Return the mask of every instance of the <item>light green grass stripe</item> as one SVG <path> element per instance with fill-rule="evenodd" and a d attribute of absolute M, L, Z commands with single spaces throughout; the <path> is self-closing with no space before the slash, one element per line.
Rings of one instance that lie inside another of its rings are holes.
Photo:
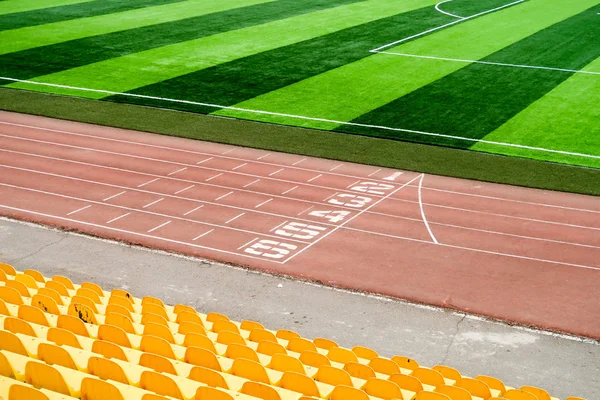
<path fill-rule="evenodd" d="M 11 30 L 0 32 L 0 54 L 4 54 L 96 35 L 105 34 L 188 18 L 255 4 L 270 2 L 275 0 L 190 0 L 181 2 L 92 17 L 72 20 Z"/>
<path fill-rule="evenodd" d="M 392 55 L 377 54 L 364 59 L 236 105 L 236 107 L 342 121 L 350 121 L 362 115 L 464 67 L 470 64 L 435 60 L 400 57 Z M 579 13 L 596 4 L 599 0 L 574 0 L 567 2 L 560 0 L 531 0 L 518 5 L 465 22 L 408 43 L 386 50 L 403 53 L 451 57 L 475 60 L 485 57 L 538 31 Z M 214 114 L 292 125 L 324 129 L 335 129 L 338 124 L 227 110 L 221 110 Z M 389 42 L 401 39 L 392 37 Z"/>
<path fill-rule="evenodd" d="M 79 3 L 90 2 L 95 0 L 7 0 L 0 2 L 0 15 L 20 12 L 24 12 L 39 9 L 61 6 Z"/>
<path fill-rule="evenodd" d="M 600 75 L 575 74 L 543 97 L 533 103 L 499 128 L 484 137 L 485 140 L 496 141 L 554 149 L 568 149 L 573 152 L 600 156 Z M 581 157 L 556 154 L 544 154 L 518 149 L 504 148 L 479 142 L 470 149 L 500 154 L 525 156 L 530 158 L 561 162 L 583 166 Z M 600 71 L 600 58 L 586 66 L 583 70 L 596 72 Z M 585 165 L 600 168 L 600 159 L 589 159 L 585 159 Z"/>
<path fill-rule="evenodd" d="M 370 0 L 289 18 L 199 39 L 162 47 L 36 78 L 36 81 L 81 87 L 123 92 L 233 60 L 313 38 L 336 31 L 433 4 L 437 0 L 405 0 L 400 3 L 387 0 Z M 20 83 L 11 85 L 11 87 L 93 98 L 107 97 L 101 93 L 74 91 Z"/>

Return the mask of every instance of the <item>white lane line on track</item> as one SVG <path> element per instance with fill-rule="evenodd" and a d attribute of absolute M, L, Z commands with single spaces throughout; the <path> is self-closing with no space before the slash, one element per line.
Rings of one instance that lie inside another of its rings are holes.
<path fill-rule="evenodd" d="M 259 208 L 264 205 L 268 203 L 273 200 L 273 198 L 269 198 L 269 199 L 261 203 L 254 207 L 255 209 Z"/>
<path fill-rule="evenodd" d="M 204 206 L 205 205 L 201 205 L 197 207 L 194 207 L 196 208 L 190 210 L 183 214 L 185 216 L 186 216 L 198 210 Z"/>
<path fill-rule="evenodd" d="M 345 188 L 348 189 L 353 186 L 360 182 L 362 180 L 358 180 L 350 184 Z"/>
<path fill-rule="evenodd" d="M 323 202 L 325 202 L 338 194 L 338 192 L 334 192 L 334 193 L 324 199 Z"/>
<path fill-rule="evenodd" d="M 306 156 L 305 158 L 303 158 L 300 160 L 293 163 L 292 166 L 295 166 L 301 163 L 306 160 L 307 160 Z"/>
<path fill-rule="evenodd" d="M 299 216 L 308 211 L 312 209 L 313 207 L 314 209 L 314 205 L 312 206 L 311 206 L 297 214 L 297 216 Z"/>
<path fill-rule="evenodd" d="M 57 216 L 50 214 L 14 207 L 4 205 L 0 204 L 0 208 L 3 208 L 35 215 L 74 223 L 108 230 L 121 233 L 124 233 L 136 236 L 158 240 L 166 242 L 188 246 L 193 248 L 210 250 L 226 254 L 260 260 L 263 262 L 267 261 L 278 264 L 282 264 L 282 262 L 264 258 L 265 257 L 256 257 L 242 253 L 220 249 L 212 247 L 204 246 L 186 242 L 170 239 L 163 237 L 157 236 L 121 229 L 111 227 L 73 219 Z"/>
<path fill-rule="evenodd" d="M 226 225 L 230 223 L 239 218 L 245 214 L 245 213 L 246 212 L 242 213 L 236 216 L 225 222 Z"/>
<path fill-rule="evenodd" d="M 287 219 L 286 221 L 285 221 L 271 229 L 269 232 L 272 232 L 280 227 L 285 224 L 289 222 Z"/>
<path fill-rule="evenodd" d="M 257 179 L 243 186 L 243 188 L 246 188 L 260 181 L 260 179 Z"/>
<path fill-rule="evenodd" d="M 381 168 L 378 169 L 369 174 L 368 177 L 370 177 L 374 175 L 382 170 Z"/>
<path fill-rule="evenodd" d="M 215 199 L 215 201 L 218 201 L 234 193 L 235 192 L 231 191 Z"/>
<path fill-rule="evenodd" d="M 205 182 L 208 182 L 224 174 L 222 173 L 218 173 L 220 174 L 217 174 L 205 180 Z"/>
<path fill-rule="evenodd" d="M 422 185 L 424 178 L 424 173 L 419 180 L 418 195 L 418 200 L 422 219 L 429 234 L 432 240 L 435 244 L 438 244 L 438 241 L 434 235 L 432 231 L 425 215 L 422 199 Z"/>
<path fill-rule="evenodd" d="M 171 176 L 178 173 L 183 171 L 187 169 L 187 167 L 182 167 L 184 168 L 181 168 L 168 174 L 167 176 Z"/>
<path fill-rule="evenodd" d="M 269 176 L 273 176 L 280 172 L 284 170 L 284 168 L 280 168 L 282 169 L 278 169 L 278 170 L 273 172 L 268 175 Z"/>
<path fill-rule="evenodd" d="M 237 248 L 237 250 L 240 250 L 256 241 L 257 240 L 260 238 L 255 238 L 253 239 L 248 242 Z"/>
<path fill-rule="evenodd" d="M 103 199 L 103 201 L 107 201 L 115 198 L 121 195 L 126 193 L 128 191 L 121 191 L 121 192 Z"/>
<path fill-rule="evenodd" d="M 147 233 L 150 233 L 155 231 L 171 223 L 171 221 L 168 221 L 155 227 L 147 231 Z"/>
<path fill-rule="evenodd" d="M 245 163 L 241 164 L 231 169 L 233 171 L 234 171 L 244 166 L 248 165 L 248 163 Z"/>
<path fill-rule="evenodd" d="M 83 207 L 70 212 L 67 214 L 65 215 L 69 216 L 72 215 L 89 208 L 93 206 L 92 205 L 88 205 Z"/>
<path fill-rule="evenodd" d="M 206 225 L 211 227 L 220 228 L 246 233 L 281 239 L 279 236 L 275 236 L 245 229 L 236 228 L 208 222 L 179 217 L 174 215 L 164 214 L 141 209 L 139 209 L 111 204 L 103 203 L 91 200 L 87 200 L 71 196 L 59 194 L 51 192 L 12 185 L 3 183 L 0 183 L 0 186 L 10 187 L 11 188 L 58 197 L 65 199 L 70 199 L 84 201 L 94 204 L 98 204 L 107 207 L 133 212 L 139 212 L 140 214 L 144 214 L 162 217 L 185 222 L 202 225 Z M 308 242 L 301 240 L 289 238 L 288 240 L 304 244 L 308 243 Z M 188 212 L 188 214 L 202 207 L 202 205 Z"/>
<path fill-rule="evenodd" d="M 284 195 L 288 193 L 289 193 L 299 187 L 297 186 L 295 186 L 283 192 L 282 195 Z"/>
<path fill-rule="evenodd" d="M 269 156 L 270 155 L 272 154 L 270 153 L 268 153 L 258 158 L 257 159 L 257 160 L 261 160 Z"/>
<path fill-rule="evenodd" d="M 160 198 L 160 199 L 154 201 L 143 206 L 142 208 L 144 209 L 152 206 L 153 205 L 154 205 L 164 200 L 164 198 Z"/>
<path fill-rule="evenodd" d="M 5 152 L 26 155 L 39 158 L 55 160 L 113 170 L 137 175 L 154 176 L 155 175 L 112 167 L 110 167 L 63 159 L 3 149 L 0 149 L 0 152 Z M 24 168 L 10 166 L 5 164 L 0 164 L 0 167 L 15 169 L 77 181 L 103 185 L 120 189 L 131 190 L 136 190 L 130 187 L 112 184 L 107 184 L 100 182 L 94 181 L 41 171 Z M 521 220 L 538 222 L 564 226 L 568 226 L 585 229 L 593 229 L 600 230 L 600 228 L 542 220 L 534 220 L 527 218 L 501 214 L 496 214 L 480 211 L 458 208 L 454 210 L 485 214 Z M 176 178 L 171 177 L 167 179 L 190 183 L 196 183 L 224 189 L 233 189 L 229 187 Z M 291 200 L 311 204 L 322 205 L 322 202 L 318 202 L 275 195 L 270 194 L 273 197 L 287 200 Z M 147 193 L 189 200 L 195 200 L 189 198 L 173 196 L 165 193 L 138 190 Z M 230 206 L 218 203 L 214 203 L 206 201 L 202 201 L 203 203 L 224 206 L 248 211 L 252 211 L 246 208 Z M 234 188 L 234 190 L 255 194 L 265 195 L 269 194 L 244 189 Z M 396 215 L 370 211 L 370 213 L 387 216 L 395 218 L 405 218 Z M 390 199 L 401 202 L 418 203 L 414 201 L 396 198 Z M 337 207 L 355 212 L 355 208 L 351 208 L 342 206 Z M 426 203 L 424 204 L 437 207 L 448 207 L 436 204 Z M 408 186 L 415 187 L 413 185 Z"/>
<path fill-rule="evenodd" d="M 195 185 L 191 185 L 189 186 L 184 188 L 174 193 L 176 195 L 184 192 L 185 191 L 186 191 L 194 187 L 195 187 Z"/>
<path fill-rule="evenodd" d="M 214 229 L 210 229 L 210 230 L 204 233 L 199 235 L 192 240 L 195 241 L 209 234 L 214 231 Z"/>
<path fill-rule="evenodd" d="M 587 266 L 583 265 L 550 260 L 540 259 L 507 253 L 502 253 L 485 250 L 454 245 L 444 244 L 439 243 L 438 246 L 442 246 L 476 252 L 486 253 L 510 257 L 550 263 L 559 265 L 576 267 L 586 269 L 600 270 L 600 267 Z M 279 237 L 260 234 L 261 233 L 247 231 L 193 220 L 188 220 L 172 216 L 133 209 L 127 207 L 112 205 L 106 205 L 115 208 L 133 211 L 138 211 L 149 214 L 168 218 L 175 219 L 217 227 L 236 230 L 251 233 L 272 237 L 280 239 Z M 348 230 L 385 237 L 422 243 L 431 244 L 431 242 L 419 239 L 388 234 L 343 226 L 342 228 Z M 73 197 L 29 188 L 25 188 L 7 184 L 0 183 L 0 186 L 4 186 L 18 189 L 52 195 L 63 198 L 97 203 L 95 202 Z M 0 207 L 24 211 L 40 214 L 34 211 L 21 209 L 4 205 L 0 205 Z M 313 208 L 312 206 L 300 213 L 301 214 Z M 324 223 L 322 224 L 336 227 L 336 225 Z M 306 243 L 299 240 L 289 239 L 301 243 Z M 313 222 L 309 220 L 304 220 L 304 222 Z M 55 217 L 61 219 L 67 219 L 62 217 Z M 281 215 L 281 217 L 290 218 L 286 216 Z M 96 226 L 101 225 L 89 224 Z M 104 203 L 97 204 L 105 205 Z"/>
<path fill-rule="evenodd" d="M 123 214 L 110 220 L 105 223 L 108 224 L 109 224 L 125 217 L 131 214 L 130 212 Z"/>
<path fill-rule="evenodd" d="M 229 153 L 234 151 L 236 149 L 231 149 L 226 151 L 225 150 L 222 154 L 221 152 L 221 155 L 225 155 Z"/>
<path fill-rule="evenodd" d="M 337 169 L 343 166 L 343 162 L 342 164 L 340 164 L 330 169 L 329 172 L 332 172 Z"/>
<path fill-rule="evenodd" d="M 194 165 L 182 164 L 176 162 L 137 156 L 123 153 L 119 153 L 84 147 L 68 145 L 64 144 L 2 134 L 0 134 L 0 137 L 7 137 L 20 140 L 29 141 L 60 146 L 93 151 L 127 157 L 172 164 L 193 166 Z M 22 152 L 5 149 L 0 149 L 0 151 L 10 152 L 16 154 L 23 154 L 38 157 L 57 160 L 85 165 L 89 165 L 116 170 L 125 171 L 134 173 L 138 172 L 117 168 L 71 160 L 45 156 L 32 153 Z M 550 207 L 597 213 L 600 213 L 600 211 L 563 206 L 532 202 L 526 202 L 510 199 L 496 198 L 508 201 Z M 324 186 L 273 178 L 261 177 L 263 178 L 282 182 L 299 184 L 314 187 L 333 190 L 340 190 L 338 189 Z M 425 187 L 424 190 L 437 190 L 452 193 L 485 198 L 492 198 L 492 197 L 475 194 L 453 191 L 430 188 Z M 228 170 L 222 170 L 214 168 L 201 167 L 201 168 L 215 171 L 226 172 L 231 172 Z M 30 126 L 25 125 L 6 123 L 3 124 L 28 127 Z M 245 174 L 237 172 L 236 174 L 254 177 L 257 175 Z M 368 176 L 370 176 L 382 170 L 383 169 L 379 169 Z M 42 130 L 55 131 L 51 129 L 38 128 Z M 383 182 L 387 182 L 384 177 L 383 181 L 379 179 L 373 179 Z M 215 157 L 211 157 L 201 162 L 210 160 Z M 144 174 L 150 176 L 156 176 L 158 175 Z M 393 198 L 391 200 L 402 200 Z M 269 164 L 279 166 L 278 164 Z"/>
<path fill-rule="evenodd" d="M 307 182 L 311 182 L 323 176 L 323 174 L 320 174 L 308 180 Z"/>
<path fill-rule="evenodd" d="M 215 158 L 214 157 L 210 157 L 208 158 L 203 160 L 196 163 L 196 165 L 199 165 L 211 160 Z"/>
<path fill-rule="evenodd" d="M 140 188 L 143 187 L 151 183 L 153 183 L 157 181 L 162 178 L 156 178 L 141 184 L 136 187 Z"/>
<path fill-rule="evenodd" d="M 304 248 L 295 253 L 284 261 L 283 262 L 284 264 L 288 262 L 297 256 L 303 253 L 314 245 L 320 242 L 344 226 L 351 222 L 388 198 L 402 189 L 415 180 L 423 176 L 421 174 L 410 181 L 398 187 L 383 197 L 366 207 L 331 230 L 309 244 Z"/>

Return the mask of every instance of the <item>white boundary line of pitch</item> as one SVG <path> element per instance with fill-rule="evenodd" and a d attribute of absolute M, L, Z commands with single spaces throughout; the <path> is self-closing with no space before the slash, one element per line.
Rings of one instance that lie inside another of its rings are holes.
<path fill-rule="evenodd" d="M 439 12 L 441 13 L 455 18 L 463 19 L 466 17 L 459 16 L 445 11 L 440 8 L 441 5 L 447 3 L 454 1 L 452 0 L 445 0 L 441 2 L 440 2 L 435 5 L 435 9 Z"/>
<path fill-rule="evenodd" d="M 43 86 L 87 92 L 100 93 L 108 95 L 118 95 L 128 97 L 162 101 L 199 106 L 264 115 L 328 123 L 341 126 L 351 126 L 376 129 L 399 132 L 403 132 L 426 136 L 442 138 L 507 147 L 512 148 L 517 148 L 537 152 L 541 152 L 595 159 L 600 159 L 600 155 L 595 155 L 523 145 L 511 143 L 499 142 L 452 135 L 442 134 L 423 131 L 369 124 L 365 124 L 322 118 L 313 117 L 251 109 L 198 102 L 187 100 L 165 98 L 156 96 L 151 96 L 132 93 L 127 93 L 57 84 L 18 79 L 0 76 L 0 80 Z"/>

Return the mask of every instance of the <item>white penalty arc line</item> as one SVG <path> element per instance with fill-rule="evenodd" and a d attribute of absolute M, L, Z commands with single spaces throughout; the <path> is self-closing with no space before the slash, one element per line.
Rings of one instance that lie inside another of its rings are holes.
<path fill-rule="evenodd" d="M 596 159 L 600 159 L 600 155 L 594 155 L 523 145 L 511 143 L 498 142 L 486 140 L 414 130 L 370 124 L 366 124 L 322 118 L 310 117 L 298 115 L 242 108 L 231 106 L 227 106 L 198 102 L 187 100 L 174 99 L 130 93 L 126 93 L 56 84 L 4 77 L 0 76 L 0 80 L 52 87 L 98 93 L 103 93 L 107 95 L 119 95 L 127 97 L 139 98 L 200 106 L 264 115 L 329 123 L 337 125 L 353 126 L 399 132 L 404 132 L 419 135 L 443 138 L 508 147 L 523 149 L 533 151 L 573 156 Z"/>
<path fill-rule="evenodd" d="M 418 200 L 422 219 L 429 234 L 432 240 L 435 244 L 439 244 L 438 240 L 437 240 L 432 231 L 427 219 L 425 215 L 422 199 L 422 186 L 425 174 L 422 174 L 419 180 L 418 189 Z"/>
<path fill-rule="evenodd" d="M 459 16 L 445 11 L 440 8 L 441 5 L 447 3 L 454 1 L 452 0 L 446 0 L 436 4 L 435 7 L 436 10 L 441 13 L 455 18 L 463 19 L 466 17 Z"/>

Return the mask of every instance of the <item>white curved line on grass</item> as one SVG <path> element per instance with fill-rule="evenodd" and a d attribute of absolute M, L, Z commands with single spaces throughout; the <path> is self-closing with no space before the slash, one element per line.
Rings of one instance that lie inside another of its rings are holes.
<path fill-rule="evenodd" d="M 282 113 L 228 106 L 177 99 L 173 99 L 132 93 L 127 93 L 96 89 L 78 87 L 74 86 L 49 83 L 5 77 L 0 76 L 0 80 L 66 89 L 110 95 L 118 95 L 129 97 L 164 101 L 182 104 L 194 105 L 256 114 L 320 122 L 342 125 L 409 133 L 426 136 L 466 141 L 474 143 L 481 143 L 540 152 L 573 156 L 594 159 L 600 159 L 600 155 L 596 155 L 566 151 L 509 143 L 492 141 L 452 135 L 443 134 L 400 128 L 369 124 L 365 124 L 321 118 Z"/>
<path fill-rule="evenodd" d="M 446 0 L 436 4 L 435 7 L 436 10 L 441 13 L 455 18 L 463 19 L 466 17 L 463 17 L 447 12 L 440 9 L 440 6 L 443 4 L 453 1 L 454 0 Z"/>

